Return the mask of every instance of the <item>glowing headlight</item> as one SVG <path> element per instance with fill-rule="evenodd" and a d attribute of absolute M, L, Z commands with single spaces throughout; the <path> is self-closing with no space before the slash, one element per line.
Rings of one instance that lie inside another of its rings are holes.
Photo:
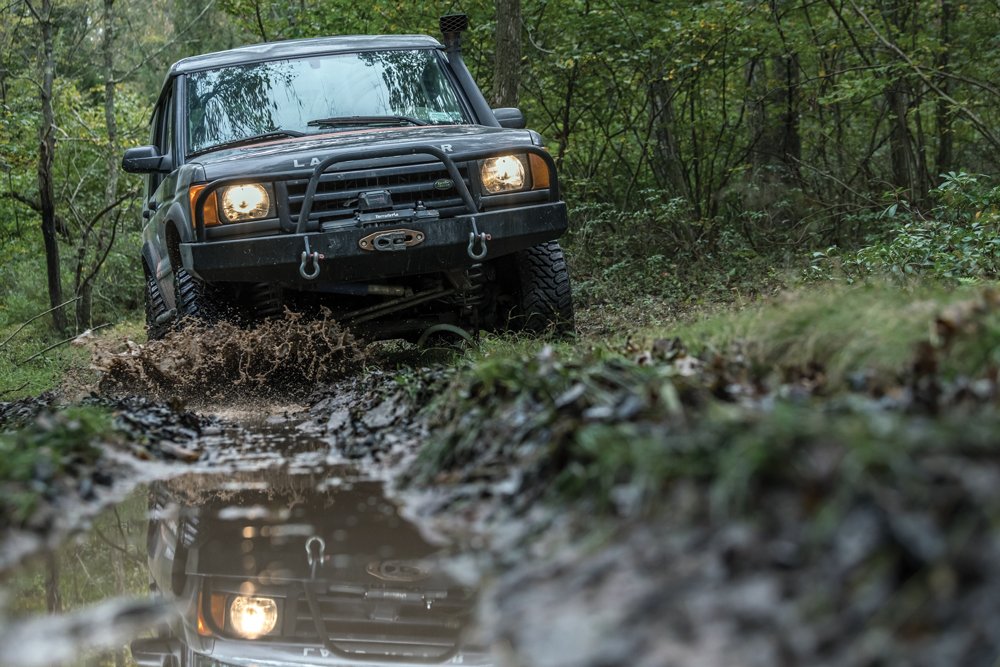
<path fill-rule="evenodd" d="M 481 178 L 484 189 L 491 194 L 520 190 L 526 185 L 525 167 L 522 161 L 516 156 L 501 156 L 484 160 L 481 167 Z"/>
<path fill-rule="evenodd" d="M 223 188 L 221 200 L 223 214 L 228 221 L 232 222 L 258 219 L 266 217 L 270 209 L 270 199 L 267 189 L 261 184 L 244 184 Z"/>
<path fill-rule="evenodd" d="M 237 596 L 232 601 L 229 608 L 231 625 L 236 634 L 246 639 L 255 639 L 272 631 L 276 626 L 278 614 L 276 602 L 272 598 L 262 597 Z"/>

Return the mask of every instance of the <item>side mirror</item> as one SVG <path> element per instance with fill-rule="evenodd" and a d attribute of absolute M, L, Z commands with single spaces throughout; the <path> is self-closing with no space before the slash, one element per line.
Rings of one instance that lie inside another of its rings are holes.
<path fill-rule="evenodd" d="M 158 147 L 150 145 L 127 149 L 123 155 L 122 166 L 123 170 L 129 173 L 143 174 L 150 173 L 168 173 L 171 169 L 170 160 L 160 155 Z"/>
<path fill-rule="evenodd" d="M 523 113 L 518 108 L 498 108 L 492 110 L 500 126 L 509 129 L 524 129 L 526 126 L 526 120 Z"/>
<path fill-rule="evenodd" d="M 146 639 L 138 639 L 131 642 L 130 647 L 133 659 L 138 667 L 178 667 L 181 650 L 180 642 L 176 639 L 150 638 Z"/>

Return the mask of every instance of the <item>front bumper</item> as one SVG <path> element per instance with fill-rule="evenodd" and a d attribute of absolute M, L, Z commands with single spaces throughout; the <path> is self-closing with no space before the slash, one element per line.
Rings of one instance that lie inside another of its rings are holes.
<path fill-rule="evenodd" d="M 184 268 L 208 282 L 257 282 L 308 283 L 300 273 L 302 252 L 318 252 L 325 257 L 319 261 L 320 273 L 315 282 L 355 282 L 468 268 L 476 262 L 467 252 L 474 218 L 479 231 L 488 234 L 487 253 L 482 261 L 487 261 L 558 238 L 567 230 L 566 206 L 562 201 L 439 219 L 412 221 L 376 228 L 355 228 L 206 242 L 182 243 L 180 249 Z M 362 250 L 360 241 L 373 233 L 388 233 L 398 229 L 422 233 L 425 240 L 404 250 Z"/>

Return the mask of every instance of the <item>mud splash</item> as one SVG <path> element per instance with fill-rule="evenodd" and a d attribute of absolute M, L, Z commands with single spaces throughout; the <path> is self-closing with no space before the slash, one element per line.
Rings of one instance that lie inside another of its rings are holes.
<path fill-rule="evenodd" d="M 248 330 L 227 322 L 209 324 L 189 318 L 162 339 L 141 345 L 127 340 L 124 350 L 94 349 L 91 366 L 102 374 L 98 389 L 105 394 L 137 393 L 155 397 L 173 397 L 218 399 L 231 396 L 234 390 L 239 394 L 306 393 L 318 385 L 328 383 L 360 368 L 364 355 L 363 348 L 354 336 L 332 319 L 328 310 L 324 309 L 317 318 L 287 311 L 284 318 L 266 321 Z"/>

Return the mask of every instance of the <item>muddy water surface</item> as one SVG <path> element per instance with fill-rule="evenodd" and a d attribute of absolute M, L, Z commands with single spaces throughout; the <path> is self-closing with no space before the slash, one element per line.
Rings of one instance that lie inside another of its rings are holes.
<path fill-rule="evenodd" d="M 487 651 L 473 639 L 477 591 L 449 576 L 447 546 L 431 542 L 384 493 L 383 484 L 339 460 L 327 443 L 292 422 L 258 413 L 242 416 L 244 426 L 225 431 L 202 444 L 203 457 L 195 466 L 146 484 L 95 519 L 88 530 L 56 551 L 39 556 L 3 577 L 4 616 L 0 630 L 0 665 L 153 665 L 165 667 L 211 667 L 263 665 L 343 665 L 490 664 Z"/>

